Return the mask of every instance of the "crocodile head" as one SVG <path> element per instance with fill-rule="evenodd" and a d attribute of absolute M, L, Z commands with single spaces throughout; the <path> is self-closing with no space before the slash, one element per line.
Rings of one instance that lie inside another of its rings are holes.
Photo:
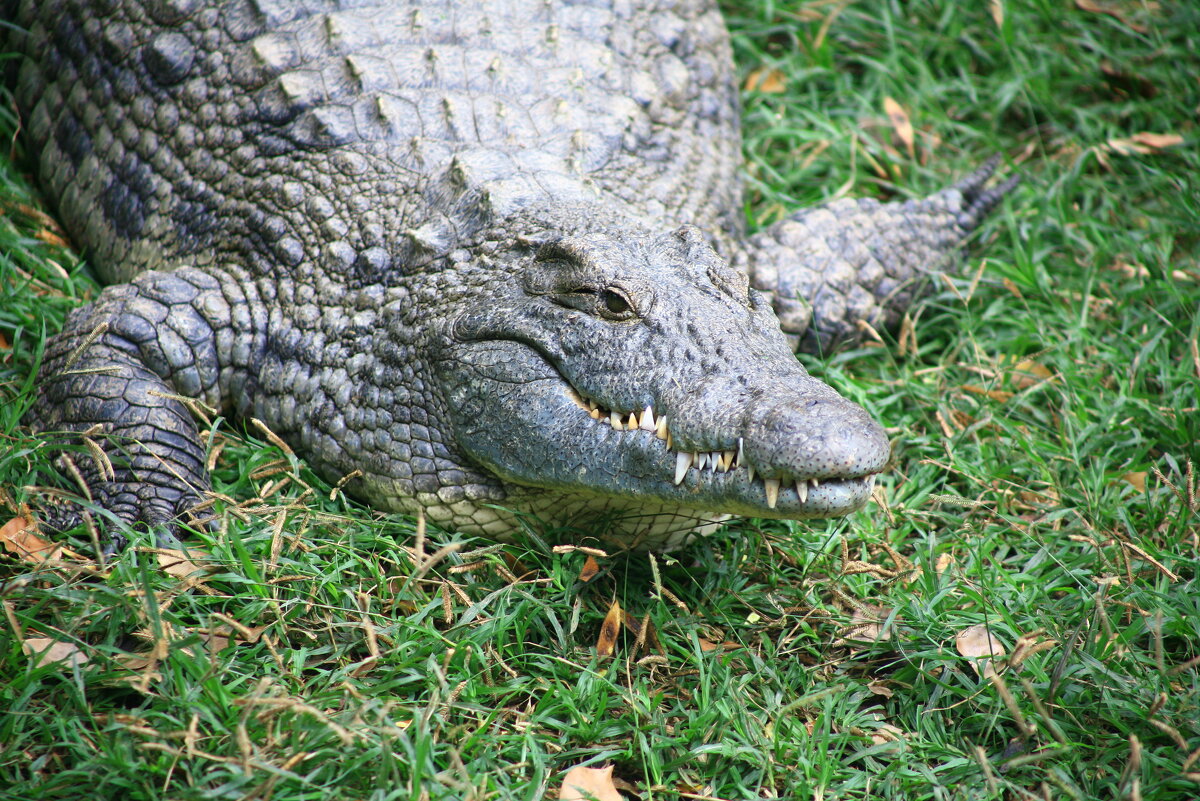
<path fill-rule="evenodd" d="M 551 238 L 532 247 L 485 305 L 464 309 L 447 331 L 436 370 L 449 407 L 456 445 L 504 484 L 507 502 L 554 520 L 603 513 L 614 541 L 670 548 L 707 524 L 729 515 L 795 519 L 840 516 L 863 506 L 889 457 L 889 443 L 881 427 L 864 410 L 806 372 L 791 351 L 768 304 L 710 246 L 698 229 L 688 226 L 667 234 L 634 236 L 592 232 Z"/>

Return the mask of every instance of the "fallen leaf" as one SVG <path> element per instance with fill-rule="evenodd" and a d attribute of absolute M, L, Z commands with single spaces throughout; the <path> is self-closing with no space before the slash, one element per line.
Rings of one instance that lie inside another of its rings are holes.
<path fill-rule="evenodd" d="M 602 768 L 592 768 L 584 766 L 576 766 L 567 771 L 558 795 L 559 801 L 624 801 L 624 797 L 618 792 L 613 780 L 613 765 Z"/>
<path fill-rule="evenodd" d="M 187 578 L 197 573 L 208 571 L 210 567 L 198 565 L 187 556 L 183 550 L 163 549 L 154 549 L 159 566 L 169 575 L 179 578 Z M 207 554 L 195 548 L 189 548 L 187 553 L 201 559 L 211 558 Z"/>
<path fill-rule="evenodd" d="M 883 723 L 871 733 L 870 737 L 874 745 L 881 745 L 885 743 L 899 741 L 907 736 L 903 730 L 889 723 Z"/>
<path fill-rule="evenodd" d="M 1156 97 L 1159 91 L 1156 85 L 1150 80 L 1144 76 L 1128 72 L 1106 61 L 1101 63 L 1100 70 L 1113 88 L 1119 92 L 1126 94 L 1134 94 L 1149 99 Z"/>
<path fill-rule="evenodd" d="M 1180 145 L 1184 142 L 1184 138 L 1178 134 L 1161 134 L 1150 132 L 1138 132 L 1126 138 L 1116 138 L 1106 141 L 1106 147 L 1111 151 L 1125 155 L 1145 155 L 1154 153 L 1169 147 Z"/>
<path fill-rule="evenodd" d="M 597 655 L 607 657 L 613 654 L 621 628 L 622 611 L 618 601 L 614 600 L 607 613 L 602 624 L 596 647 Z"/>
<path fill-rule="evenodd" d="M 1136 471 L 1123 474 L 1120 478 L 1131 485 L 1139 492 L 1144 492 L 1146 484 L 1147 471 Z"/>
<path fill-rule="evenodd" d="M 74 644 L 57 641 L 47 637 L 28 637 L 22 643 L 22 650 L 32 657 L 35 665 L 61 664 L 69 666 L 79 666 L 87 663 L 88 659 L 81 649 Z"/>
<path fill-rule="evenodd" d="M 846 628 L 844 634 L 835 641 L 835 645 L 843 646 L 848 645 L 855 650 L 859 650 L 864 643 L 872 643 L 886 640 L 890 638 L 890 630 L 885 630 L 884 626 L 892 612 L 885 607 L 868 604 L 864 604 L 859 608 L 853 610 L 849 624 Z"/>
<path fill-rule="evenodd" d="M 1137 33 L 1147 33 L 1148 29 L 1143 25 L 1130 22 L 1118 9 L 1098 3 L 1093 0 L 1075 0 L 1075 6 L 1079 9 L 1086 12 L 1101 14 L 1113 17 Z"/>
<path fill-rule="evenodd" d="M 1042 364 L 1031 360 L 1021 360 L 1014 365 L 1012 376 L 1013 385 L 1021 390 L 1053 378 L 1053 372 Z"/>
<path fill-rule="evenodd" d="M 989 0 L 989 11 L 997 28 L 1002 28 L 1004 21 L 1004 10 L 1002 0 Z"/>
<path fill-rule="evenodd" d="M 786 78 L 782 72 L 774 68 L 762 67 L 753 71 L 748 75 L 744 85 L 744 91 L 757 91 L 765 93 L 782 93 L 786 91 Z"/>
<path fill-rule="evenodd" d="M 1129 137 L 1134 141 L 1154 149 L 1164 149 L 1168 147 L 1177 146 L 1184 143 L 1184 136 L 1177 134 L 1162 134 L 1150 132 L 1138 132 Z"/>
<path fill-rule="evenodd" d="M 956 647 L 960 655 L 972 660 L 971 665 L 981 676 L 990 665 L 990 659 L 984 658 L 997 658 L 1005 656 L 1006 650 L 998 638 L 993 635 L 986 624 L 977 624 L 960 631 L 956 636 Z"/>
<path fill-rule="evenodd" d="M 995 401 L 1002 403 L 1006 402 L 1012 398 L 1013 393 L 1001 390 L 991 390 L 975 385 L 962 385 L 961 389 L 966 392 L 973 394 L 985 396 Z"/>
<path fill-rule="evenodd" d="M 34 527 L 25 517 L 15 517 L 0 527 L 0 544 L 22 561 L 37 564 L 50 560 L 59 560 L 62 551 L 61 547 L 38 537 L 33 533 Z"/>
<path fill-rule="evenodd" d="M 951 567 L 956 561 L 954 556 L 949 553 L 942 553 L 935 562 L 935 572 L 941 574 Z"/>
<path fill-rule="evenodd" d="M 596 559 L 592 556 L 588 555 L 582 568 L 579 574 L 579 581 L 583 583 L 590 582 L 600 571 L 600 566 Z"/>
<path fill-rule="evenodd" d="M 702 637 L 698 637 L 698 642 L 702 652 L 709 652 L 717 650 L 726 651 L 734 650 L 740 648 L 740 644 L 732 641 L 714 642 Z"/>
<path fill-rule="evenodd" d="M 236 628 L 228 625 L 219 625 L 206 630 L 202 629 L 198 631 L 200 637 L 208 646 L 210 652 L 214 654 L 221 652 L 231 644 L 240 642 L 252 644 L 258 641 L 267 626 L 249 627 Z"/>
<path fill-rule="evenodd" d="M 895 132 L 897 137 L 905 147 L 910 157 L 914 155 L 914 131 L 908 114 L 898 102 L 889 96 L 884 99 L 884 109 Z"/>
<path fill-rule="evenodd" d="M 654 651 L 665 655 L 665 652 L 657 636 L 655 627 L 648 614 L 640 621 L 632 617 L 627 611 L 623 611 L 622 616 L 623 624 L 628 631 L 633 634 L 636 639 L 635 650 L 639 647 L 644 655 Z"/>
<path fill-rule="evenodd" d="M 868 690 L 873 693 L 888 698 L 893 697 L 894 692 L 885 682 L 879 681 L 872 681 L 867 686 Z"/>

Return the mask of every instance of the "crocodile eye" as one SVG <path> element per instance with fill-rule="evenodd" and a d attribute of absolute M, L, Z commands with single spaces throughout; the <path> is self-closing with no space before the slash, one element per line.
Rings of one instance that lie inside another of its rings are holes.
<path fill-rule="evenodd" d="M 600 300 L 603 305 L 605 310 L 614 317 L 623 318 L 629 315 L 633 311 L 631 305 L 622 295 L 615 291 L 606 289 L 600 293 Z"/>

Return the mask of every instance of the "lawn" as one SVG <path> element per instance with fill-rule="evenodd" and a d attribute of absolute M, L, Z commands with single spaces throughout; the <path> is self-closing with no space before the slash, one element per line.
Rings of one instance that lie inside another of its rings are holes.
<path fill-rule="evenodd" d="M 506 547 L 370 512 L 315 477 L 301 461 L 230 420 L 211 424 L 219 532 L 191 537 L 188 559 L 140 543 L 101 563 L 85 530 L 63 538 L 49 559 L 0 548 L 0 799 L 553 799 L 568 767 L 610 765 L 629 799 L 1192 799 L 1200 797 L 1200 349 L 1200 7 L 1191 2 L 745 2 L 726 5 L 745 91 L 748 217 L 756 227 L 834 196 L 902 198 L 935 192 L 996 152 L 1023 182 L 980 230 L 961 274 L 936 278 L 904 327 L 852 350 L 801 359 L 886 424 L 895 448 L 876 503 L 844 520 L 804 524 L 743 520 L 674 555 L 606 554 L 591 564 L 586 549 L 551 549 L 534 524 Z M 97 289 L 30 187 L 16 118 L 0 111 L 9 158 L 0 163 L 0 527 L 63 480 L 21 421 L 44 338 Z M 625 624 L 614 640 L 601 634 L 614 601 Z"/>

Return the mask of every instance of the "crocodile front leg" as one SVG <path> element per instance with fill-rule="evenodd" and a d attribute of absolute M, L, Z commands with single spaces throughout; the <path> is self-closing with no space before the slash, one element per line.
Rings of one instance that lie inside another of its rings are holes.
<path fill-rule="evenodd" d="M 986 185 L 998 162 L 994 159 L 955 185 L 921 200 L 885 203 L 870 199 L 845 199 L 799 212 L 752 237 L 737 261 L 748 273 L 751 285 L 767 294 L 784 330 L 796 349 L 824 352 L 837 344 L 862 338 L 861 320 L 875 327 L 893 327 L 921 289 L 921 277 L 948 267 L 958 255 L 967 236 L 1017 182 L 1015 176 L 989 189 Z"/>
<path fill-rule="evenodd" d="M 71 460 L 92 501 L 112 515 L 118 525 L 108 525 L 109 549 L 118 549 L 126 542 L 122 524 L 169 532 L 178 525 L 180 515 L 201 500 L 209 486 L 197 427 L 184 399 L 193 398 L 224 411 L 241 392 L 256 350 L 256 334 L 264 325 L 251 314 L 253 289 L 199 270 L 187 269 L 169 273 L 150 271 L 129 284 L 107 288 L 94 303 L 71 314 L 64 331 L 50 342 L 39 378 L 40 390 L 30 417 L 36 430 L 63 433 L 67 444 L 82 442 L 86 447 Z M 61 531 L 80 522 L 81 509 L 71 503 L 52 509 L 47 526 Z"/>

